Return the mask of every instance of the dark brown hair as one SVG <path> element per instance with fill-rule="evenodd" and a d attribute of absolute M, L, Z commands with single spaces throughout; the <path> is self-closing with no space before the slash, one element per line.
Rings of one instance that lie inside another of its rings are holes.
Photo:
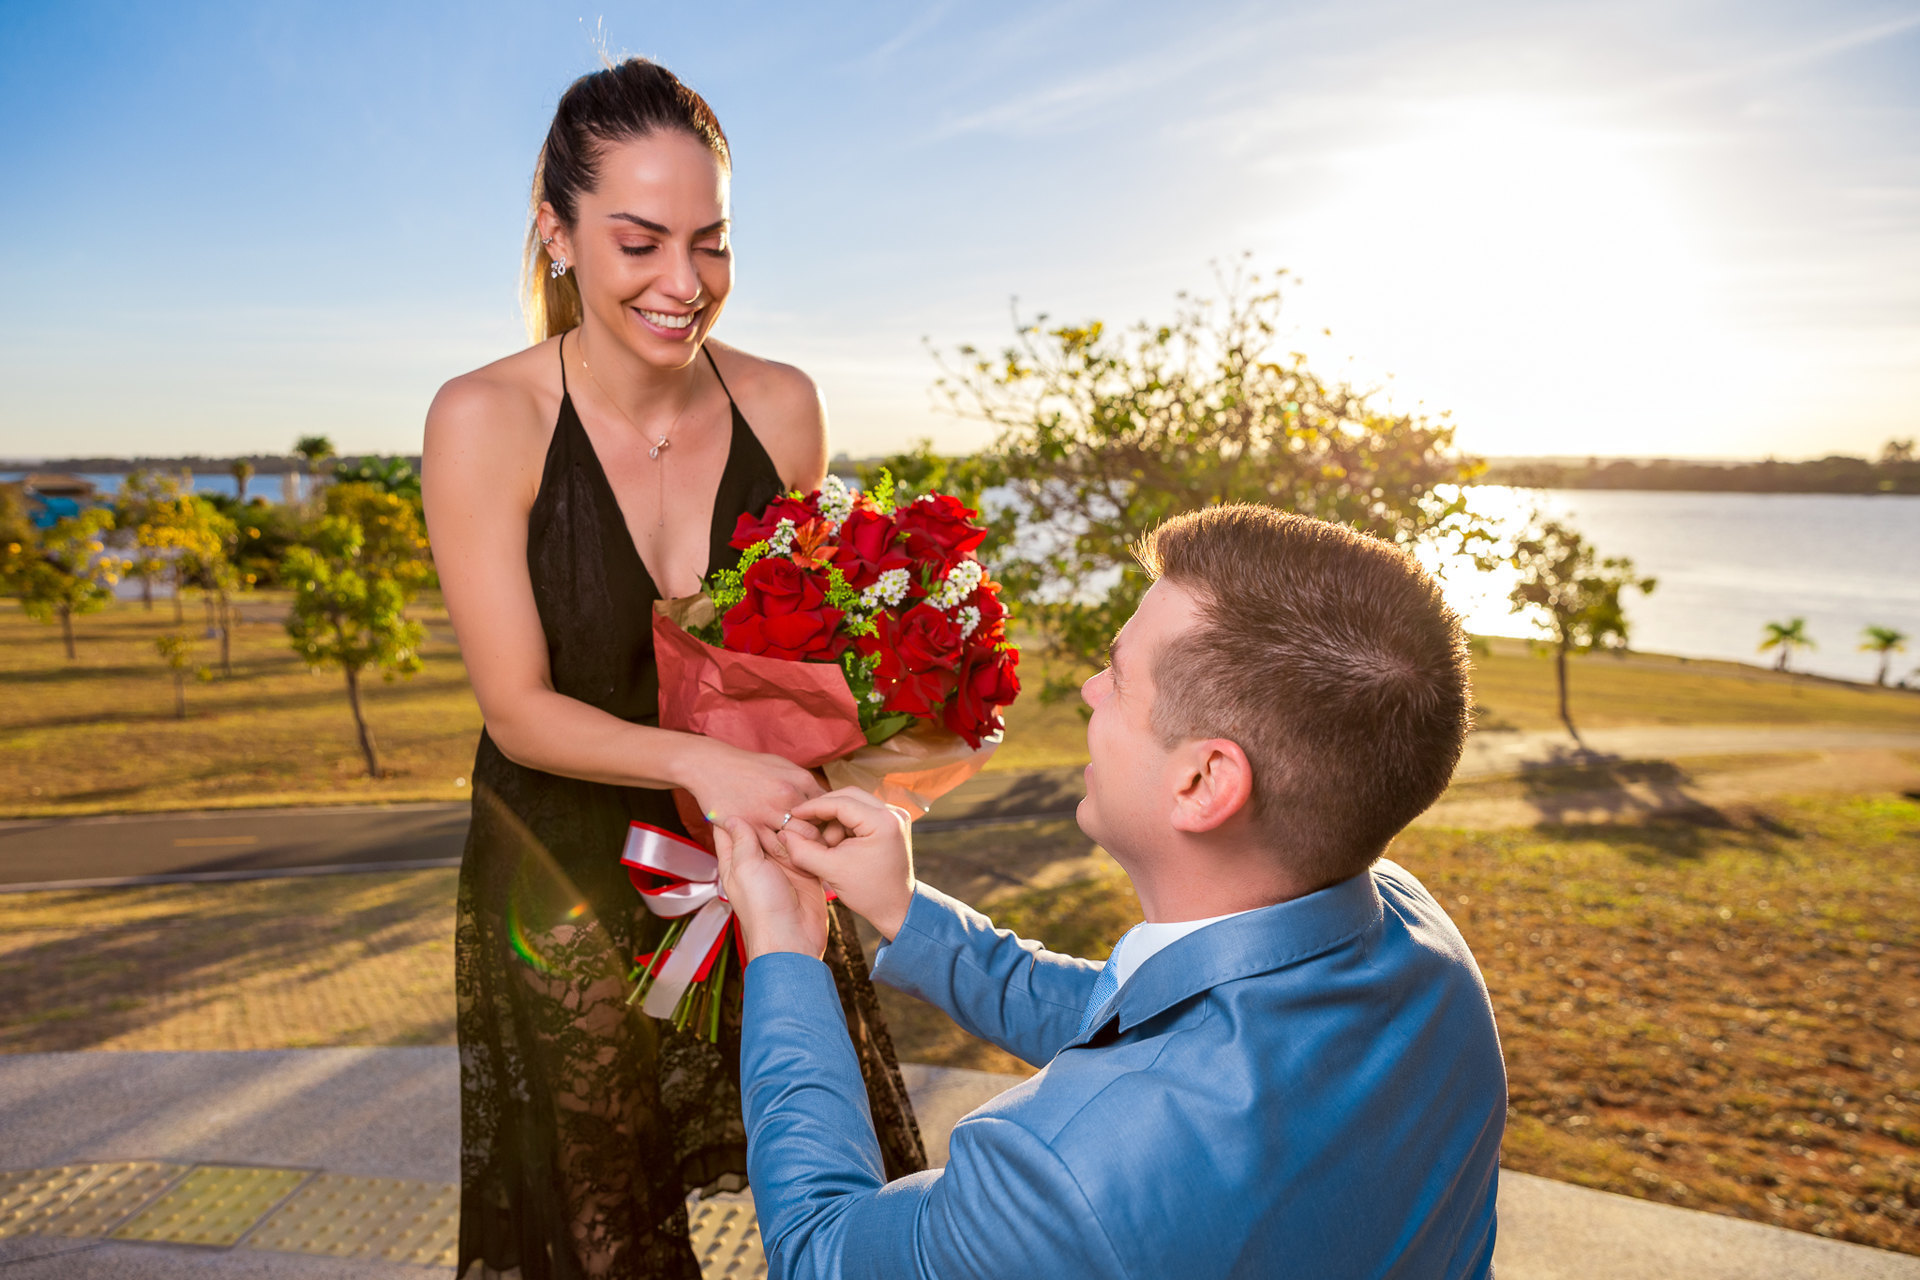
<path fill-rule="evenodd" d="M 561 220 L 571 228 L 577 217 L 579 197 L 597 185 L 599 156 L 606 145 L 676 129 L 707 145 L 725 170 L 731 171 L 730 149 L 723 129 L 706 101 L 663 66 L 644 58 L 632 57 L 577 79 L 562 95 L 536 163 L 530 202 L 530 223 L 523 259 L 523 298 L 530 335 L 536 343 L 578 325 L 582 314 L 578 288 L 572 274 L 554 278 L 550 273 L 551 257 L 539 241 L 537 216 L 542 203 L 550 203 Z"/>
<path fill-rule="evenodd" d="M 1172 518 L 1145 539 L 1138 554 L 1147 571 L 1194 594 L 1202 620 L 1189 633 L 1169 641 L 1153 661 L 1153 730 L 1165 743 L 1221 736 L 1241 746 L 1254 770 L 1253 818 L 1275 847 L 1310 884 L 1319 888 L 1361 872 L 1383 853 L 1391 839 L 1445 790 L 1463 749 L 1471 708 L 1468 654 L 1462 627 L 1432 578 L 1397 547 L 1342 526 L 1253 505 L 1228 505 Z"/>

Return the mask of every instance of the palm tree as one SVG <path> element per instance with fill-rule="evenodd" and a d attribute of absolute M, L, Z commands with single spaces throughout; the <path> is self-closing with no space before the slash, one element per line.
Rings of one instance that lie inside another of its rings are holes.
<path fill-rule="evenodd" d="M 1891 627 L 1870 625 L 1863 629 L 1863 642 L 1859 647 L 1861 651 L 1876 652 L 1881 656 L 1875 684 L 1885 686 L 1892 655 L 1897 652 L 1904 652 L 1907 635 Z"/>
<path fill-rule="evenodd" d="M 1806 631 L 1806 618 L 1795 617 L 1786 622 L 1767 622 L 1764 627 L 1764 637 L 1759 646 L 1759 651 L 1778 650 L 1775 669 L 1784 672 L 1789 670 L 1789 660 L 1793 651 L 1798 648 L 1812 649 L 1818 647 Z"/>
<path fill-rule="evenodd" d="M 246 458 L 236 458 L 229 465 L 229 471 L 236 481 L 238 501 L 242 504 L 246 503 L 248 483 L 255 471 L 253 464 Z"/>
<path fill-rule="evenodd" d="M 336 449 L 330 438 L 323 435 L 312 435 L 299 438 L 292 449 L 294 453 L 304 459 L 304 472 L 306 481 L 303 487 L 303 495 L 310 498 L 312 490 L 312 478 L 315 468 L 330 458 L 336 456 Z"/>

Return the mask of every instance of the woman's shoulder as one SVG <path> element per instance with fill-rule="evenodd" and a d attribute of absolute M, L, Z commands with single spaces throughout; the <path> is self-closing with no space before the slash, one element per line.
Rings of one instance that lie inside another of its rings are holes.
<path fill-rule="evenodd" d="M 505 473 L 537 478 L 559 410 L 558 341 L 550 339 L 447 381 L 436 394 L 426 417 L 424 452 L 428 474 L 438 467 L 459 473 L 474 467 L 495 482 Z"/>
<path fill-rule="evenodd" d="M 709 338 L 708 348 L 737 405 L 767 450 L 786 483 L 806 490 L 817 486 L 823 478 L 827 460 L 827 424 L 825 407 L 817 387 L 809 375 L 795 366 L 760 357 Z"/>

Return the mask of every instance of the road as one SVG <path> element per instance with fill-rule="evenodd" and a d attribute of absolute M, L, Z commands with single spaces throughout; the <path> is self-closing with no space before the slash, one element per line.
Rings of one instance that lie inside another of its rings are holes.
<path fill-rule="evenodd" d="M 0 822 L 0 890 L 231 880 L 376 869 L 391 870 L 458 865 L 467 823 L 467 803 L 188 812 Z M 1792 728 L 1713 726 L 1592 730 L 1585 735 L 1588 752 L 1633 759 L 1848 749 L 1920 749 L 1920 731 L 1900 733 L 1821 727 Z M 928 831 L 1070 815 L 1083 792 L 1080 768 L 983 774 L 941 801 L 921 825 Z M 1566 734 L 1555 732 L 1492 732 L 1473 735 L 1456 777 L 1470 779 L 1585 758 Z"/>

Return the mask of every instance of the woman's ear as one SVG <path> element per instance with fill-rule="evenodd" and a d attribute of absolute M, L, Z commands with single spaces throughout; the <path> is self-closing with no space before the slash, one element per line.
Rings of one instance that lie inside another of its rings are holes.
<path fill-rule="evenodd" d="M 571 263 L 575 258 L 566 227 L 549 202 L 542 201 L 536 214 L 536 224 L 541 244 L 551 260 L 565 260 Z"/>
<path fill-rule="evenodd" d="M 1184 783 L 1175 794 L 1172 821 L 1176 830 L 1196 834 L 1216 830 L 1246 808 L 1252 799 L 1253 777 L 1250 762 L 1238 744 L 1226 739 L 1210 739 L 1186 743 L 1181 753 L 1187 756 Z"/>

